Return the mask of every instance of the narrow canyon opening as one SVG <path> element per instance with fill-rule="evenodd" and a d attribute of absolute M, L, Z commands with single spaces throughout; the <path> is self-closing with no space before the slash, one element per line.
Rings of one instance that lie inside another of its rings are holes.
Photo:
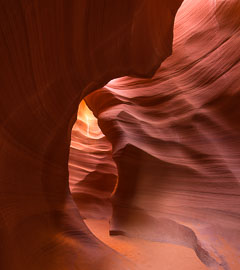
<path fill-rule="evenodd" d="M 69 184 L 72 195 L 75 202 L 76 203 L 83 218 L 105 219 L 110 217 L 111 213 L 111 208 L 110 197 L 114 189 L 117 182 L 117 168 L 115 163 L 112 158 L 112 145 L 105 136 L 98 125 L 98 121 L 83 99 L 78 109 L 77 119 L 72 129 L 70 150 L 69 159 Z"/>

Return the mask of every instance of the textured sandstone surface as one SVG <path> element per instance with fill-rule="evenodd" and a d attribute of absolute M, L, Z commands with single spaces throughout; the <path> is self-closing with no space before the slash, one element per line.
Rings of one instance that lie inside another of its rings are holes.
<path fill-rule="evenodd" d="M 72 129 L 70 154 L 69 155 L 69 181 L 71 193 L 81 213 L 82 217 L 100 219 L 110 217 L 112 209 L 110 199 L 112 193 L 116 185 L 117 179 L 117 168 L 115 163 L 112 158 L 112 146 L 101 131 L 99 127 L 96 119 L 83 100 L 79 105 L 77 120 Z"/>
<path fill-rule="evenodd" d="M 203 263 L 211 269 L 239 269 L 240 265 L 240 136 L 239 94 L 240 76 L 240 1 L 195 1 L 185 0 L 176 17 L 174 33 L 173 54 L 162 65 L 152 79 L 145 80 L 126 77 L 113 80 L 106 86 L 88 96 L 86 102 L 99 120 L 99 126 L 113 145 L 113 156 L 118 168 L 118 186 L 112 198 L 113 208 L 110 230 L 111 235 L 123 235 L 153 241 L 172 243 L 192 248 Z"/>
<path fill-rule="evenodd" d="M 182 0 L 20 0 L 0 0 L 0 182 L 0 270 L 144 270 L 153 269 L 240 270 L 240 93 L 240 0 L 185 0 L 181 6 Z M 173 24 L 174 28 L 174 38 L 172 51 Z M 85 97 L 86 104 L 80 101 Z"/>
<path fill-rule="evenodd" d="M 68 179 L 68 162 L 72 127 L 77 117 L 78 105 L 83 97 L 94 90 L 103 86 L 110 80 L 116 77 L 130 75 L 150 77 L 165 58 L 171 54 L 172 32 L 175 14 L 182 1 L 176 0 L 118 0 L 114 1 L 106 0 L 0 0 L 0 85 L 1 89 L 0 108 L 0 232 L 1 239 L 0 250 L 0 269 L 7 270 L 89 270 L 136 269 L 133 264 L 97 239 L 86 226 L 70 193 Z"/>

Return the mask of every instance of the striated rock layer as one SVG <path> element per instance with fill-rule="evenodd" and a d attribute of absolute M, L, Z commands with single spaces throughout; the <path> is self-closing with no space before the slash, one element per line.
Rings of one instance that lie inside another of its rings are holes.
<path fill-rule="evenodd" d="M 110 198 L 117 181 L 117 170 L 116 165 L 112 158 L 112 146 L 101 131 L 99 127 L 96 119 L 83 100 L 79 105 L 77 120 L 72 129 L 70 154 L 69 155 L 69 183 L 72 196 L 78 207 L 82 216 L 85 218 L 95 218 L 99 219 L 109 217 L 111 212 L 111 207 Z"/>
<path fill-rule="evenodd" d="M 1 88 L 0 113 L 0 232 L 1 239 L 0 250 L 0 269 L 7 270 L 81 270 L 90 270 L 135 269 L 134 265 L 98 240 L 87 228 L 70 193 L 68 179 L 68 161 L 72 126 L 76 119 L 79 102 L 87 94 L 103 86 L 110 80 L 117 77 L 130 75 L 148 77 L 154 73 L 164 59 L 171 54 L 172 32 L 175 14 L 182 1 L 178 0 L 67 0 L 0 0 L 0 84 Z"/>
<path fill-rule="evenodd" d="M 163 64 L 152 79 L 143 80 L 126 77 L 113 80 L 106 86 L 88 96 L 86 102 L 98 119 L 100 127 L 113 146 L 113 157 L 117 165 L 119 178 L 116 190 L 112 197 L 113 209 L 110 231 L 111 235 L 122 235 L 154 241 L 173 243 L 192 248 L 203 263 L 211 269 L 240 269 L 240 167 L 240 113 L 239 109 L 240 95 L 240 24 L 240 2 L 236 0 L 223 1 L 201 0 L 186 0 L 180 8 L 175 22 L 173 54 Z"/>

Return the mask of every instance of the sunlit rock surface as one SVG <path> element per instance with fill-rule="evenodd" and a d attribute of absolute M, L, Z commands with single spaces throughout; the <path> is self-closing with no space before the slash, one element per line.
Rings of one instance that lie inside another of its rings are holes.
<path fill-rule="evenodd" d="M 96 119 L 83 100 L 80 104 L 78 112 L 77 120 L 72 130 L 70 154 L 69 155 L 69 182 L 72 195 L 80 211 L 81 215 L 85 218 L 95 218 L 99 219 L 109 217 L 111 213 L 111 205 L 110 198 L 117 181 L 117 170 L 116 165 L 112 158 L 112 146 L 101 131 L 99 127 Z"/>
<path fill-rule="evenodd" d="M 123 235 L 153 241 L 172 243 L 192 248 L 201 261 L 210 269 L 240 269 L 240 122 L 240 112 L 239 108 L 240 98 L 240 2 L 232 0 L 226 1 L 198 1 L 185 0 L 176 17 L 173 55 L 166 60 L 152 79 L 143 80 L 126 77 L 113 80 L 105 87 L 95 92 L 86 98 L 87 103 L 98 119 L 100 127 L 113 146 L 113 156 L 118 168 L 119 182 L 115 193 L 112 197 L 113 209 L 110 231 L 111 235 Z"/>

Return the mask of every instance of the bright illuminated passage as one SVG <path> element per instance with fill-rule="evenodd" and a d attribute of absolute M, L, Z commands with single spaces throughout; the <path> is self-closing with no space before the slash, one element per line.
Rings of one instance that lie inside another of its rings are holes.
<path fill-rule="evenodd" d="M 82 100 L 79 106 L 78 112 L 77 121 L 76 120 L 77 126 L 75 123 L 74 130 L 75 128 L 79 131 L 84 135 L 90 138 L 100 138 L 104 136 L 101 130 L 98 125 L 98 121 L 96 117 L 95 117 L 90 109 L 89 109 L 84 100 Z"/>

